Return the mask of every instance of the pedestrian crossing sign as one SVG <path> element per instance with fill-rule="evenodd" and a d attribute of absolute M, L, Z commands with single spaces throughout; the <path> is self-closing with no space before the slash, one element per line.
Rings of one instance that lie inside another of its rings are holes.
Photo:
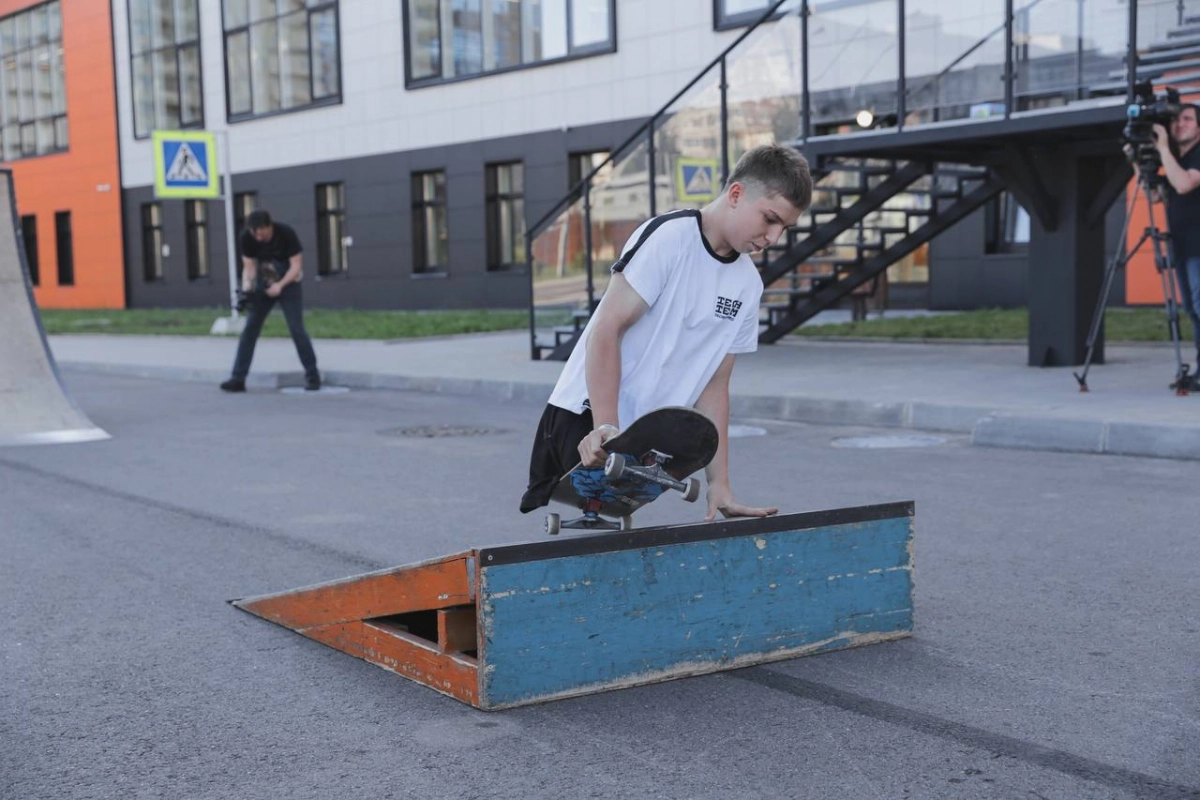
<path fill-rule="evenodd" d="M 716 197 L 720 190 L 719 161 L 715 159 L 680 157 L 676 161 L 676 187 L 678 199 L 685 202 L 706 203 Z"/>
<path fill-rule="evenodd" d="M 155 194 L 157 198 L 215 198 L 220 196 L 216 159 L 215 134 L 203 131 L 154 131 L 152 135 L 155 173 Z"/>

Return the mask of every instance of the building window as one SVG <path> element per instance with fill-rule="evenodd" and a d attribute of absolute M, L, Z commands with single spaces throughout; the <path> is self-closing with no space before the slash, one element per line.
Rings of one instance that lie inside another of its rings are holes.
<path fill-rule="evenodd" d="M 714 28 L 718 30 L 748 26 L 757 22 L 777 0 L 714 0 Z"/>
<path fill-rule="evenodd" d="M 413 174 L 412 182 L 413 212 L 414 273 L 444 272 L 446 268 L 448 259 L 448 233 L 446 203 L 446 178 L 444 170 Z"/>
<path fill-rule="evenodd" d="M 67 150 L 68 144 L 60 3 L 55 0 L 0 19 L 0 120 L 2 124 L 3 160 L 8 161 Z"/>
<path fill-rule="evenodd" d="M 343 183 L 318 184 L 316 190 L 317 212 L 318 264 L 318 274 L 327 275 L 344 272 L 346 268 L 344 244 L 345 230 L 345 191 Z"/>
<path fill-rule="evenodd" d="M 991 201 L 984 207 L 985 235 L 985 253 L 992 254 L 1019 252 L 1026 248 L 1030 240 L 1030 218 L 1028 212 L 1020 204 L 1011 193 L 1006 192 Z"/>
<path fill-rule="evenodd" d="M 572 189 L 601 164 L 606 165 L 593 177 L 592 186 L 606 182 L 611 175 L 613 166 L 612 162 L 606 163 L 611 155 L 607 150 L 576 153 L 571 153 L 568 157 L 568 187 Z M 581 197 L 581 193 L 575 193 L 574 199 Z"/>
<path fill-rule="evenodd" d="M 36 216 L 28 215 L 20 218 L 22 238 L 31 282 L 34 287 L 40 285 L 38 246 Z"/>
<path fill-rule="evenodd" d="M 71 213 L 67 211 L 55 212 L 55 224 L 58 286 L 73 286 L 75 282 L 73 251 L 73 241 L 71 219 Z"/>
<path fill-rule="evenodd" d="M 563 59 L 616 51 L 615 20 L 615 0 L 409 0 L 405 5 L 405 26 L 408 45 L 407 82 L 409 86 L 470 77 Z"/>
<path fill-rule="evenodd" d="M 141 206 L 142 237 L 142 246 L 144 277 L 145 282 L 153 282 L 163 280 L 163 246 L 162 209 L 160 203 L 148 203 Z"/>
<path fill-rule="evenodd" d="M 207 203 L 201 200 L 185 200 L 185 207 L 187 242 L 187 267 L 189 280 L 205 279 L 209 277 L 209 251 Z"/>
<path fill-rule="evenodd" d="M 131 0 L 128 10 L 135 138 L 146 138 L 156 129 L 165 130 L 203 127 L 203 109 L 198 0 Z"/>
<path fill-rule="evenodd" d="M 525 234 L 523 166 L 521 162 L 488 165 L 486 171 L 486 190 L 488 269 L 505 269 L 525 263 Z"/>
<path fill-rule="evenodd" d="M 240 234 L 244 231 L 247 217 L 258 208 L 258 197 L 257 192 L 243 192 L 234 194 L 233 199 L 234 204 L 233 209 L 235 239 L 240 249 Z"/>
<path fill-rule="evenodd" d="M 341 101 L 338 3 L 329 0 L 223 0 L 228 115 L 233 120 Z"/>

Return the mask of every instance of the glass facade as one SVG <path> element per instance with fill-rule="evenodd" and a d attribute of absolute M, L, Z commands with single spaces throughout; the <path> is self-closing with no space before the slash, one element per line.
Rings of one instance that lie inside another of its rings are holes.
<path fill-rule="evenodd" d="M 128 7 L 135 138 L 148 137 L 154 129 L 167 130 L 204 127 L 199 32 L 199 0 L 130 0 Z"/>
<path fill-rule="evenodd" d="M 61 5 L 55 0 L 0 19 L 0 109 L 0 133 L 5 161 L 64 151 L 68 148 L 67 116 L 63 59 Z"/>
<path fill-rule="evenodd" d="M 329 0 L 223 0 L 228 116 L 234 120 L 340 101 L 341 92 L 338 2 Z"/>
<path fill-rule="evenodd" d="M 405 3 L 408 84 L 421 84 L 481 75 L 570 57 L 615 51 L 615 0 L 409 0 Z"/>

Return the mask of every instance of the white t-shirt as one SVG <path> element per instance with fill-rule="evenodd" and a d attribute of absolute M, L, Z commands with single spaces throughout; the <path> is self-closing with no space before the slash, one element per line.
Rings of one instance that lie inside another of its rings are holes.
<path fill-rule="evenodd" d="M 666 406 L 693 406 L 726 355 L 753 352 L 757 349 L 759 307 L 763 286 L 754 263 L 746 254 L 716 255 L 702 235 L 700 211 L 682 210 L 656 217 L 641 225 L 629 239 L 612 271 L 621 273 L 650 308 L 624 335 L 621 347 L 621 377 L 618 405 L 619 425 L 625 427 L 647 412 Z M 594 327 L 589 321 L 566 364 L 548 402 L 575 413 L 583 412 L 588 395 L 585 371 L 586 349 Z"/>

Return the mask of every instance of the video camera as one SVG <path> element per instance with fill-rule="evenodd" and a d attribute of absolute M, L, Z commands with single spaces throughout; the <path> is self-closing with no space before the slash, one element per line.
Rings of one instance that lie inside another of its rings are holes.
<path fill-rule="evenodd" d="M 1135 102 L 1127 107 L 1127 122 L 1123 131 L 1124 143 L 1132 148 L 1132 160 L 1142 172 L 1156 172 L 1161 165 L 1153 134 L 1153 126 L 1158 123 L 1168 128 L 1183 108 L 1177 89 L 1168 87 L 1161 96 L 1156 96 L 1152 82 L 1148 80 L 1135 84 L 1134 91 Z"/>

